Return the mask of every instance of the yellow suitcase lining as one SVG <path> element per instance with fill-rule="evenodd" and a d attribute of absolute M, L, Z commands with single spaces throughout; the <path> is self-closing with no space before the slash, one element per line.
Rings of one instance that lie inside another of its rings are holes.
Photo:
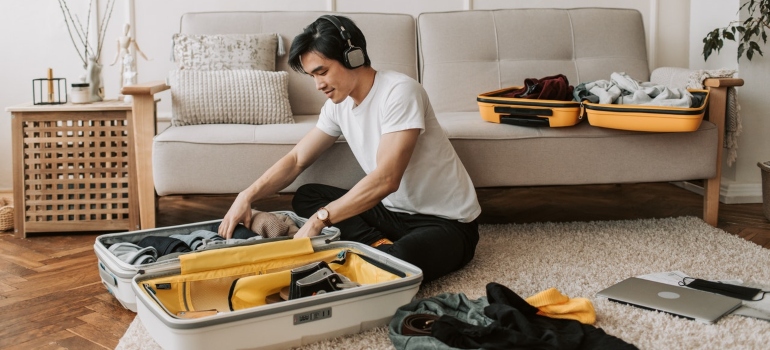
<path fill-rule="evenodd" d="M 233 305 L 239 309 L 264 305 L 266 296 L 279 292 L 281 288 L 290 284 L 290 270 L 310 263 L 323 260 L 328 263 L 336 259 L 340 251 L 348 249 L 334 249 L 315 252 L 309 238 L 288 240 L 235 248 L 214 250 L 200 253 L 180 256 L 181 273 L 168 275 L 144 281 L 144 292 L 157 301 L 172 315 L 188 312 L 215 310 L 222 312 L 230 312 L 230 290 L 234 281 L 240 279 L 237 300 Z M 381 269 L 354 254 L 348 254 L 344 265 L 330 264 L 333 269 L 359 284 L 370 284 L 397 279 L 401 277 Z"/>

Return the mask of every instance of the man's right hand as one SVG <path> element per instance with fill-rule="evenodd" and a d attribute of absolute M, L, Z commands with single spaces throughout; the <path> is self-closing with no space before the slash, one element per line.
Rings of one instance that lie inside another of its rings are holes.
<path fill-rule="evenodd" d="M 224 217 L 219 227 L 218 234 L 226 239 L 230 239 L 237 224 L 242 223 L 248 228 L 251 226 L 252 217 L 251 202 L 247 199 L 245 194 L 242 191 L 236 198 L 227 213 Z"/>

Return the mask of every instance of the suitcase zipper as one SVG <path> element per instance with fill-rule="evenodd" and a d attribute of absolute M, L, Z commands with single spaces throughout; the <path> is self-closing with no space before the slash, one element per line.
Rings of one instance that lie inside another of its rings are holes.
<path fill-rule="evenodd" d="M 679 109 L 672 109 L 675 107 L 666 107 L 669 109 L 661 109 L 662 106 L 655 106 L 656 108 L 638 108 L 630 107 L 632 108 L 616 107 L 606 107 L 589 104 L 585 107 L 591 110 L 613 112 L 622 112 L 654 114 L 684 115 L 697 115 L 703 112 L 702 108 L 692 109 L 694 108 L 687 108 L 683 110 Z"/>
<path fill-rule="evenodd" d="M 501 101 L 499 100 L 482 98 L 478 97 L 476 102 L 490 103 L 499 104 L 520 105 L 525 106 L 548 107 L 554 108 L 555 107 L 576 107 L 577 102 L 573 101 L 566 101 L 545 103 L 543 102 L 518 101 Z"/>

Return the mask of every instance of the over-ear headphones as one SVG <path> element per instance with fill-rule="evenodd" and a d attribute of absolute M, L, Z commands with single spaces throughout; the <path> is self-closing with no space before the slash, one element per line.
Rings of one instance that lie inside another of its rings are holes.
<path fill-rule="evenodd" d="M 343 54 L 344 60 L 344 65 L 349 69 L 354 69 L 360 67 L 365 63 L 365 59 L 363 51 L 360 47 L 353 46 L 351 42 L 351 37 L 350 33 L 346 31 L 339 19 L 332 15 L 324 15 L 320 17 L 330 22 L 339 30 L 341 38 L 345 41 L 347 41 L 348 47 Z"/>

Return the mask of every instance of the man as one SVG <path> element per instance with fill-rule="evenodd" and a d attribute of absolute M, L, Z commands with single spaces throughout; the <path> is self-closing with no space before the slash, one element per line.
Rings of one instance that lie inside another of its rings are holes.
<path fill-rule="evenodd" d="M 350 19 L 340 16 L 322 16 L 307 27 L 292 42 L 289 59 L 292 68 L 313 78 L 317 88 L 329 98 L 322 109 L 316 126 L 296 146 L 249 187 L 238 195 L 220 226 L 219 234 L 228 239 L 238 222 L 250 227 L 252 202 L 285 188 L 343 134 L 366 176 L 349 190 L 318 184 L 304 184 L 295 193 L 292 205 L 297 215 L 310 218 L 294 238 L 317 236 L 323 227 L 333 225 L 341 230 L 341 239 L 362 242 L 418 266 L 423 272 L 423 282 L 430 281 L 463 267 L 473 258 L 478 238 L 477 218 L 481 210 L 470 178 L 436 119 L 426 93 L 418 82 L 400 73 L 373 69 L 366 51 L 366 41 L 360 30 Z"/>

